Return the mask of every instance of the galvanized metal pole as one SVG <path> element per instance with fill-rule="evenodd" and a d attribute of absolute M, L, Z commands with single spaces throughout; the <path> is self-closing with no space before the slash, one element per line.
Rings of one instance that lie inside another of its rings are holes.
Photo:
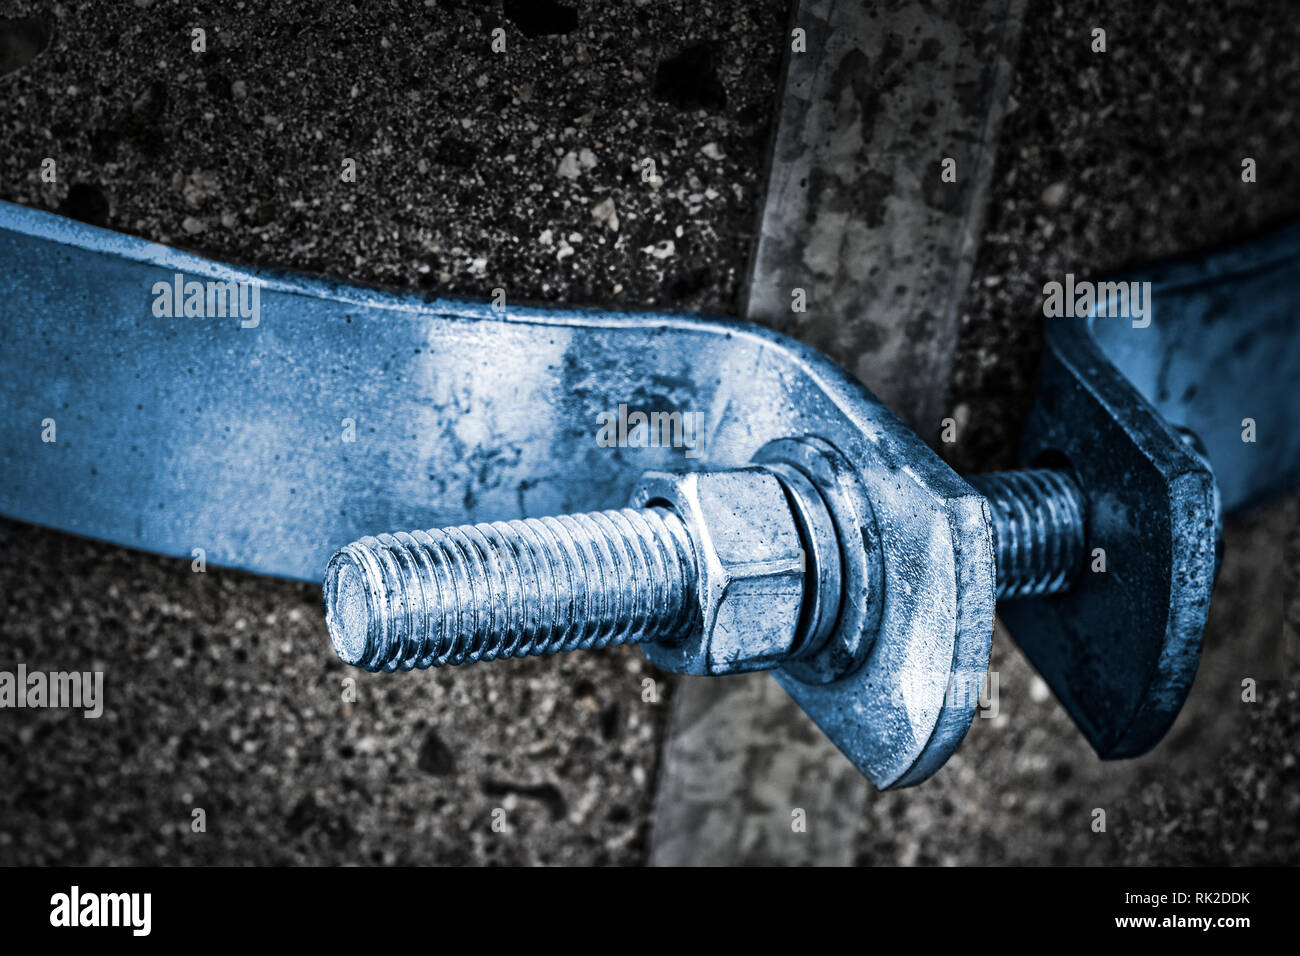
<path fill-rule="evenodd" d="M 1024 11 L 1024 0 L 858 3 L 797 0 L 792 13 L 784 79 L 772 145 L 767 199 L 760 217 L 743 315 L 816 346 L 854 373 L 924 438 L 940 429 L 963 299 L 975 257 Z M 649 857 L 651 865 L 730 864 L 850 864 L 868 783 L 766 674 L 719 678 L 682 678 L 676 686 L 669 734 L 662 758 Z"/>

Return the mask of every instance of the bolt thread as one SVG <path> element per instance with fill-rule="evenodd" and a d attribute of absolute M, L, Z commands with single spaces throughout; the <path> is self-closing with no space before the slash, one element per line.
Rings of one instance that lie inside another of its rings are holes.
<path fill-rule="evenodd" d="M 1085 546 L 1085 506 L 1081 490 L 1068 474 L 1059 470 L 1036 469 L 975 476 L 967 480 L 989 501 L 997 560 L 997 595 L 999 599 L 1049 595 L 1067 591 L 1084 562 Z"/>
<path fill-rule="evenodd" d="M 336 651 L 345 662 L 373 671 L 405 670 L 665 639 L 682 632 L 692 625 L 697 572 L 693 548 L 682 521 L 671 509 L 655 507 L 480 524 L 363 538 L 335 553 L 327 566 L 324 585 L 327 622 Z"/>

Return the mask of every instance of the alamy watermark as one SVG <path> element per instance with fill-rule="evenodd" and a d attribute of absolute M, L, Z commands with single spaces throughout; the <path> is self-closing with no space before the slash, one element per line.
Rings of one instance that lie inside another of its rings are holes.
<path fill-rule="evenodd" d="M 655 447 L 682 448 L 687 459 L 699 458 L 703 448 L 703 412 L 663 411 L 629 411 L 627 404 L 619 404 L 616 410 L 604 411 L 596 414 L 596 423 L 599 428 L 596 441 L 599 447 L 630 447 L 634 448 Z"/>
<path fill-rule="evenodd" d="M 999 696 L 1000 678 L 999 672 L 977 669 L 927 674 L 914 674 L 891 684 L 889 695 L 893 706 L 926 705 L 977 711 L 980 717 L 990 719 L 997 717 L 1000 712 Z"/>
<path fill-rule="evenodd" d="M 161 280 L 153 284 L 153 315 L 162 318 L 194 317 L 199 318 L 216 318 L 237 317 L 241 319 L 240 326 L 246 329 L 256 328 L 260 323 L 260 285 L 256 282 L 241 280 L 222 281 L 186 279 L 182 273 L 175 273 L 171 282 Z"/>
<path fill-rule="evenodd" d="M 1090 315 L 1106 318 L 1131 318 L 1133 328 L 1145 328 L 1151 324 L 1151 283 L 1147 281 L 1108 281 L 1095 283 L 1085 280 L 1076 282 L 1074 274 L 1070 273 L 1065 276 L 1064 283 L 1053 280 L 1043 285 L 1044 303 L 1044 316 L 1050 318 L 1084 318 Z"/>
<path fill-rule="evenodd" d="M 50 926 L 58 928 L 97 927 L 118 927 L 129 928 L 134 936 L 148 936 L 151 931 L 152 894 L 147 892 L 99 893 L 81 891 L 79 885 L 72 885 L 68 893 L 56 893 L 51 896 Z"/>
<path fill-rule="evenodd" d="M 85 718 L 98 719 L 103 713 L 103 672 L 54 672 L 28 671 L 24 664 L 19 664 L 16 672 L 0 671 L 0 708 L 62 708 L 81 709 Z"/>

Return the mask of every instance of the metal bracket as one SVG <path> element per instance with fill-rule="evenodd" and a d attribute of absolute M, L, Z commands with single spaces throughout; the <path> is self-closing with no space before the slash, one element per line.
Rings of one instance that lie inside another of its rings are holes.
<path fill-rule="evenodd" d="M 1087 498 L 1086 560 L 1099 571 L 1083 570 L 1070 590 L 1052 596 L 1008 601 L 999 610 L 1010 630 L 1101 757 L 1135 756 L 1158 743 L 1179 711 L 1194 678 L 1214 577 L 1216 543 L 1219 535 L 1216 485 L 1210 468 L 1106 360 L 1085 328 L 1067 321 L 1050 329 L 1039 394 L 1022 447 L 1025 462 L 1069 467 Z"/>
<path fill-rule="evenodd" d="M 430 527 L 621 504 L 642 471 L 738 467 L 793 438 L 814 436 L 836 450 L 870 499 L 884 582 L 879 634 L 862 666 L 826 684 L 787 669 L 777 679 L 878 787 L 908 786 L 935 772 L 964 736 L 978 700 L 950 689 L 986 668 L 996 583 L 989 506 L 881 403 L 825 356 L 786 337 L 745 324 L 683 315 L 492 307 L 363 289 L 326 281 L 234 268 L 20 207 L 0 204 L 0 346 L 23 367 L 0 381 L 7 416 L 0 424 L 0 512 L 133 547 L 181 555 L 203 546 L 212 562 L 292 577 L 315 578 L 334 546 L 375 530 Z M 1009 604 L 1005 612 L 1016 636 L 1103 757 L 1134 754 L 1153 744 L 1174 717 L 1190 683 L 1213 575 L 1217 511 L 1211 468 L 1105 358 L 1097 322 L 1051 326 L 1040 401 L 1025 441 L 1026 459 L 1070 467 L 1087 498 L 1091 539 L 1108 548 L 1112 570 L 1067 594 Z M 1204 321 L 1252 324 L 1246 338 L 1218 337 L 1234 353 L 1296 356 L 1284 340 L 1285 290 L 1294 289 L 1298 259 L 1289 245 L 1282 255 L 1237 255 L 1238 270 L 1203 264 L 1241 308 L 1230 314 L 1206 309 Z M 149 305 L 160 283 L 250 282 L 261 297 L 259 322 L 160 316 Z M 704 440 L 683 448 L 625 440 L 604 448 L 596 437 L 602 423 L 631 411 L 701 417 Z M 1195 285 L 1172 283 L 1157 290 L 1164 343 L 1175 343 L 1176 302 Z M 58 441 L 40 441 L 40 423 L 58 420 Z M 54 385 L 37 393 L 25 385 L 31 378 Z M 1183 369 L 1185 356 L 1156 366 Z M 1241 489 L 1269 486 L 1244 478 Z"/>
<path fill-rule="evenodd" d="M 1115 279 L 1113 288 L 1149 282 L 1145 318 L 1103 317 L 1095 310 L 1083 320 L 1049 320 L 1041 386 L 1020 451 L 1025 464 L 1068 462 L 1087 494 L 1089 563 L 1104 562 L 1105 573 L 1084 573 L 1067 593 L 1006 603 L 999 607 L 1007 626 L 1101 757 L 1134 757 L 1155 745 L 1174 722 L 1195 676 L 1217 565 L 1221 515 L 1300 483 L 1300 436 L 1290 424 L 1300 418 L 1300 337 L 1295 334 L 1296 296 L 1300 286 L 1300 225 L 1236 247 L 1161 264 Z M 1254 425 L 1247 442 L 1243 429 L 1248 418 Z"/>
<path fill-rule="evenodd" d="M 315 581 L 335 547 L 367 533 L 620 505 L 645 470 L 742 466 L 769 441 L 816 434 L 850 460 L 873 495 L 892 607 L 883 623 L 896 629 L 854 685 L 791 690 L 879 787 L 918 779 L 941 765 L 968 727 L 976 702 L 944 703 L 950 670 L 985 667 L 992 628 L 994 573 L 985 502 L 859 383 L 816 350 L 754 325 L 668 313 L 624 313 L 489 306 L 395 294 L 228 266 L 32 210 L 0 204 L 0 348 L 22 359 L 25 376 L 4 376 L 0 396 L 9 413 L 0 424 L 0 513 L 132 547 L 183 556 L 203 546 L 211 563 Z M 259 286 L 260 323 L 243 329 L 238 319 L 159 318 L 150 311 L 151 290 L 180 274 L 184 281 L 245 281 Z M 600 422 L 621 408 L 700 417 L 707 426 L 698 449 L 598 446 Z M 39 424 L 46 417 L 59 420 L 58 442 L 42 445 Z M 863 731 L 868 719 L 892 730 L 885 738 Z M 343 442 L 344 419 L 355 421 L 357 441 Z M 56 384 L 32 391 L 27 378 Z M 73 335 L 69 316 L 83 316 Z"/>

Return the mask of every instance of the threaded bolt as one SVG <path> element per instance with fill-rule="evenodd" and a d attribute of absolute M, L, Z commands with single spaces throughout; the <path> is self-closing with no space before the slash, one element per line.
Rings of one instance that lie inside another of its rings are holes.
<path fill-rule="evenodd" d="M 1066 472 L 1044 468 L 973 476 L 966 480 L 988 499 L 996 551 L 998 599 L 1050 595 L 1067 591 L 1084 562 L 1085 544 L 1085 506 L 1082 491 Z"/>
<path fill-rule="evenodd" d="M 692 626 L 697 572 L 691 540 L 679 517 L 669 508 L 620 509 L 549 518 L 516 520 L 362 538 L 335 554 L 327 566 L 324 587 L 327 623 L 335 649 L 343 661 L 373 671 L 393 671 L 657 640 L 681 633 Z"/>
<path fill-rule="evenodd" d="M 645 507 L 364 537 L 336 553 L 327 566 L 324 587 L 327 623 L 335 649 L 343 661 L 372 671 L 404 670 L 631 643 L 668 641 L 689 633 L 699 614 L 695 594 L 699 579 L 696 553 L 681 518 L 669 507 Z M 1054 470 L 1028 470 L 976 476 L 968 480 L 989 502 L 996 551 L 998 599 L 1048 595 L 1067 591 L 1084 560 L 1084 495 L 1068 473 Z"/>

